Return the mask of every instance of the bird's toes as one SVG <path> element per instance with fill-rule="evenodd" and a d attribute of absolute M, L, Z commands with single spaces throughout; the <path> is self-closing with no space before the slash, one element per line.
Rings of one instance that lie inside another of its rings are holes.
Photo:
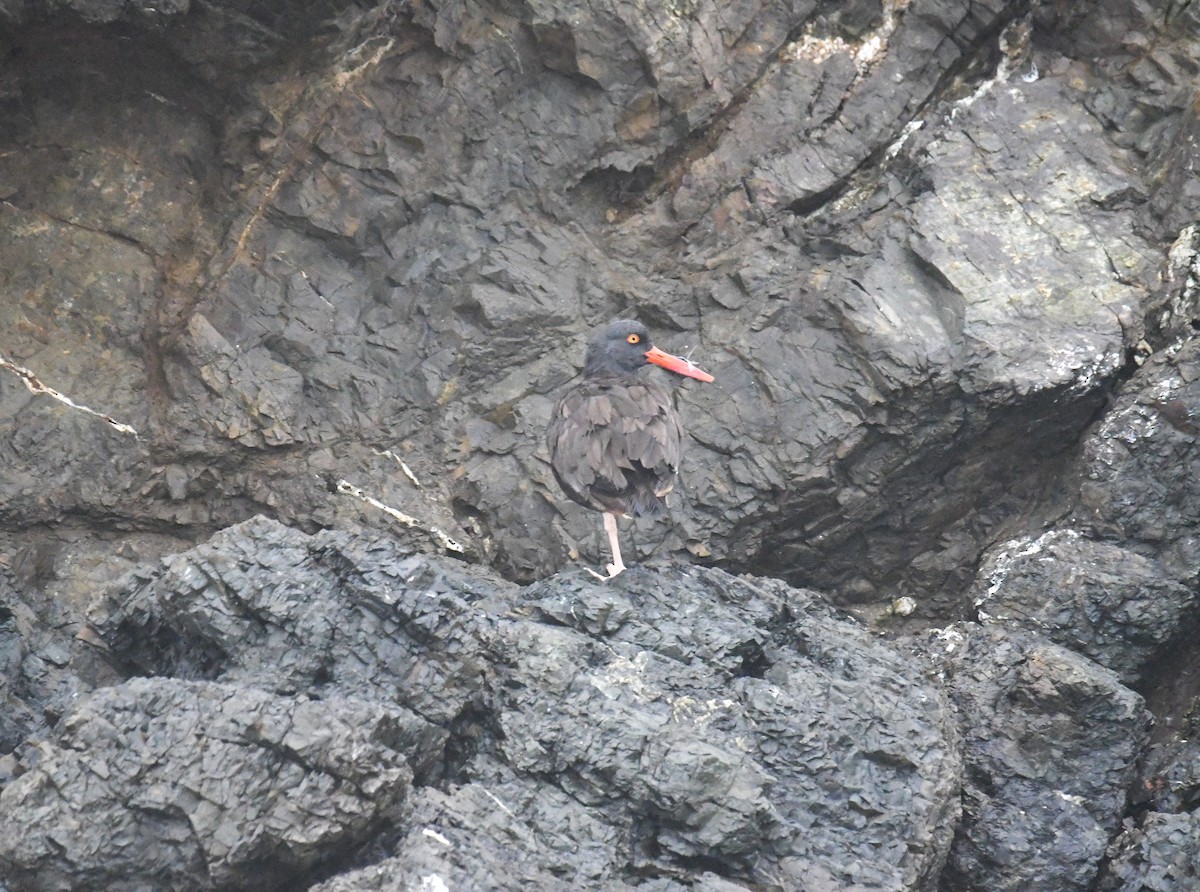
<path fill-rule="evenodd" d="M 605 569 L 608 571 L 608 575 L 603 575 L 589 568 L 584 568 L 586 571 L 599 581 L 608 581 L 618 575 L 626 569 L 623 565 L 613 564 L 608 564 Z"/>

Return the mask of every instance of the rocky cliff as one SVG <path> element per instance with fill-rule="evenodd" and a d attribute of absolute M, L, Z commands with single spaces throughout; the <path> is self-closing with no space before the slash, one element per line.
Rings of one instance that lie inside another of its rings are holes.
<path fill-rule="evenodd" d="M 1086 5 L 979 0 L 590 2 L 480 0 L 370 3 L 0 0 L 0 886 L 17 889 L 402 889 L 1169 890 L 1200 884 L 1200 659 L 1194 652 L 1200 584 L 1200 180 L 1200 9 L 1179 0 L 1112 0 Z M 628 575 L 598 586 L 581 574 L 604 553 L 598 519 L 557 492 L 541 437 L 555 396 L 579 371 L 588 332 L 618 315 L 640 317 L 663 347 L 693 356 L 717 381 L 677 387 L 689 444 L 669 515 L 626 532 Z"/>

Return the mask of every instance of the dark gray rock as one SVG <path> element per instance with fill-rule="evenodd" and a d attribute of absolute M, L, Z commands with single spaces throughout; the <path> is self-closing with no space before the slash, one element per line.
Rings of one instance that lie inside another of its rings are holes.
<path fill-rule="evenodd" d="M 1197 145 L 1194 139 L 1197 113 L 1193 102 L 1178 99 L 1195 96 L 1195 55 L 1200 43 L 1200 13 L 1188 3 L 1109 3 L 1102 10 L 1039 4 L 1030 14 L 1040 42 L 1077 61 L 1077 69 L 1095 74 L 1083 89 L 1085 108 L 1108 128 L 1117 144 L 1135 148 L 1142 160 L 1152 192 L 1140 215 L 1144 224 L 1169 242 L 1196 220 L 1197 184 L 1189 172 L 1195 170 Z"/>
<path fill-rule="evenodd" d="M 705 239 L 747 216 L 763 218 L 780 206 L 805 215 L 844 189 L 869 156 L 899 139 L 918 109 L 936 99 L 944 71 L 967 61 L 985 31 L 1002 27 L 1017 11 L 1015 4 L 990 0 L 976 5 L 965 18 L 954 3 L 925 2 L 917 16 L 897 15 L 897 10 L 867 7 L 874 21 L 854 21 L 853 5 L 818 9 L 798 39 L 789 43 L 774 66 L 745 101 L 734 104 L 729 126 L 717 129 L 718 140 L 669 192 L 669 213 L 677 227 L 694 227 L 688 238 Z M 948 34 L 958 35 L 959 41 L 942 40 Z"/>
<path fill-rule="evenodd" d="M 19 638 L 15 631 L 14 617 L 5 609 L 0 615 L 2 623 L 0 631 L 0 670 L 4 672 L 0 686 L 0 757 L 8 756 L 27 737 L 44 730 L 44 724 L 14 688 L 20 661 L 24 655 Z M 1 759 L 0 764 L 0 777 L 6 777 L 11 770 L 11 760 Z"/>
<path fill-rule="evenodd" d="M 1136 204 L 1149 193 L 1135 147 L 1115 143 L 1083 104 L 1089 82 L 1063 46 L 1061 71 L 1014 23 L 1022 5 L 925 0 L 897 9 L 752 1 L 695 4 L 655 17 L 629 4 L 441 4 L 342 11 L 320 43 L 287 53 L 323 23 L 272 4 L 191 10 L 174 29 L 140 31 L 131 42 L 88 31 L 88 64 L 111 74 L 112 89 L 19 67 L 13 75 L 15 127 L 0 165 L 14 242 L 0 269 L 30 269 L 32 257 L 69 258 L 44 274 L 10 282 L 14 355 L 67 393 L 138 429 L 137 442 L 12 386 L 13 426 L 47 448 L 15 450 L 0 512 L 28 523 L 94 510 L 142 526 L 176 524 L 196 539 L 261 511 L 299 526 L 390 525 L 389 515 L 348 496 L 343 481 L 418 522 L 405 537 L 429 551 L 444 548 L 433 527 L 511 578 L 530 582 L 595 549 L 596 518 L 562 502 L 546 467 L 541 435 L 553 397 L 580 365 L 584 332 L 617 314 L 642 316 L 668 348 L 698 347 L 719 378 L 712 388 L 683 385 L 681 413 L 693 435 L 674 512 L 636 535 L 630 554 L 688 554 L 813 585 L 849 601 L 882 601 L 901 588 L 927 614 L 966 613 L 961 594 L 992 530 L 1038 501 L 1160 303 L 1161 240 L 1138 233 Z M 18 40 L 22 58 L 67 71 L 72 51 L 33 28 Z M 54 311 L 85 267 L 89 301 Z M 994 35 L 1010 26 L 1014 60 L 993 53 Z M 1164 109 L 1182 69 L 1162 76 Z M 299 90 L 300 67 L 325 73 Z"/>
<path fill-rule="evenodd" d="M 803 593 L 773 583 L 693 570 L 679 575 L 631 571 L 606 589 L 577 576 L 532 586 L 534 615 L 555 624 L 522 631 L 518 645 L 524 654 L 500 715 L 506 762 L 536 775 L 551 774 L 577 799 L 604 807 L 614 799 L 632 799 L 644 860 L 662 870 L 679 861 L 724 864 L 723 874 L 783 888 L 857 883 L 865 888 L 917 888 L 937 874 L 957 811 L 958 758 L 947 750 L 950 719 L 938 694 L 923 681 L 920 665 L 901 660 Z M 545 717 L 536 727 L 527 720 L 530 714 Z M 570 665 L 589 667 L 583 673 L 567 671 Z"/>
<path fill-rule="evenodd" d="M 1166 813 L 1190 812 L 1200 806 L 1200 741 L 1195 740 L 1194 727 L 1198 703 L 1194 699 L 1182 710 L 1191 721 L 1181 727 L 1164 727 L 1164 739 L 1155 741 L 1142 756 L 1138 783 L 1134 786 L 1132 798 L 1135 804 Z M 1176 716 L 1172 713 L 1168 713 L 1168 723 Z"/>
<path fill-rule="evenodd" d="M 37 621 L 28 607 L 18 599 L 8 584 L 6 574 L 0 572 L 0 756 L 11 754 L 25 737 L 46 731 L 45 721 L 30 706 L 29 682 L 26 667 L 30 660 L 28 638 Z"/>
<path fill-rule="evenodd" d="M 1152 741 L 1139 760 L 1139 773 L 1131 791 L 1132 813 L 1124 822 L 1123 832 L 1110 843 L 1106 864 L 1096 888 L 1108 892 L 1116 890 L 1146 890 L 1189 889 L 1200 883 L 1200 848 L 1196 825 L 1200 796 L 1200 704 L 1196 681 L 1200 655 L 1189 639 L 1163 660 L 1150 696 L 1159 720 Z"/>
<path fill-rule="evenodd" d="M 39 548 L 10 551 L 0 544 L 0 777 L 6 777 L 15 763 L 9 756 L 20 750 L 28 738 L 42 739 L 74 702 L 98 684 L 121 681 L 93 645 L 94 637 L 80 627 L 79 616 L 66 591 L 49 582 L 53 594 L 44 598 L 26 595 L 29 580 L 52 574 L 57 555 L 44 538 Z"/>
<path fill-rule="evenodd" d="M 1149 812 L 1172 814 L 1195 812 L 1200 803 L 1200 696 L 1196 682 L 1200 653 L 1191 643 L 1194 636 L 1162 660 L 1149 696 L 1158 720 L 1153 739 L 1142 755 L 1139 764 L 1139 775 L 1131 791 L 1134 821 Z"/>
<path fill-rule="evenodd" d="M 1200 342 L 1179 342 L 1148 358 L 1083 442 L 1080 462 L 1077 507 L 1069 518 L 1050 531 L 1003 542 L 986 555 L 972 590 L 980 620 L 1034 629 L 1116 671 L 1125 683 L 1148 689 L 1161 682 L 1163 667 L 1195 635 L 1195 609 L 1200 600 L 1200 486 L 1196 482 L 1200 467 Z"/>
<path fill-rule="evenodd" d="M 306 535 L 260 517 L 220 533 L 209 543 L 136 573 L 95 614 L 96 625 L 118 659 L 142 671 L 205 677 L 232 684 L 302 692 L 336 703 L 346 697 L 406 706 L 425 719 L 407 724 L 404 751 L 420 784 L 455 782 L 466 786 L 422 794 L 430 828 L 459 824 L 479 836 L 471 847 L 445 846 L 411 823 L 402 841 L 378 843 L 396 860 L 367 873 L 371 883 L 418 868 L 469 884 L 494 854 L 497 838 L 527 835 L 540 841 L 514 869 L 511 888 L 553 877 L 585 889 L 628 880 L 714 872 L 730 881 L 784 888 L 855 883 L 866 890 L 930 888 L 945 858 L 957 813 L 960 769 L 952 713 L 917 661 L 897 654 L 809 594 L 778 583 L 683 566 L 635 568 L 603 585 L 576 569 L 523 590 L 446 559 L 405 553 L 386 537 L 335 532 Z M 572 880 L 562 854 L 578 845 L 592 852 Z M 556 793 L 539 785 L 554 777 Z"/>
<path fill-rule="evenodd" d="M 1052 640 L 1090 658 L 1117 673 L 1125 685 L 1138 686 L 1165 655 L 1179 645 L 1181 636 L 1192 626 L 1192 616 L 1200 593 L 1183 581 L 1172 577 L 1158 561 L 1118 546 L 1086 538 L 1074 529 L 1058 529 L 1038 536 L 1007 542 L 991 552 L 982 564 L 973 592 L 980 621 L 1040 631 Z"/>
<path fill-rule="evenodd" d="M 415 793 L 410 834 L 397 846 L 402 853 L 379 864 L 345 873 L 313 888 L 315 892 L 383 892 L 412 884 L 414 877 L 428 889 L 485 889 L 503 892 L 534 889 L 558 892 L 586 889 L 636 889 L 651 892 L 736 892 L 748 887 L 707 872 L 680 881 L 664 876 L 612 878 L 611 866 L 623 846 L 624 832 L 590 813 L 588 808 L 555 787 L 500 779 L 486 784 L 470 784 L 446 793 L 427 789 Z M 546 821 L 553 820 L 554 834 L 545 833 Z"/>
<path fill-rule="evenodd" d="M 1168 575 L 1193 585 L 1200 579 L 1200 416 L 1200 341 L 1179 342 L 1151 357 L 1109 413 L 1100 421 L 1084 443 L 1080 517 L 1097 536 L 1126 541 L 1137 550 L 1157 555 Z"/>
<path fill-rule="evenodd" d="M 93 611 L 93 622 L 119 661 L 141 673 L 214 679 L 290 691 L 319 692 L 328 697 L 359 696 L 402 704 L 430 721 L 428 753 L 438 752 L 443 735 L 433 726 L 449 726 L 482 698 L 492 671 L 480 642 L 492 620 L 473 603 L 486 595 L 514 597 L 517 587 L 465 565 L 407 552 L 387 535 L 356 536 L 329 531 L 310 536 L 260 516 L 220 532 L 206 544 L 163 561 L 159 566 L 135 571 Z"/>
<path fill-rule="evenodd" d="M 7 25 L 19 25 L 27 22 L 60 17 L 65 13 L 88 24 L 108 24 L 123 20 L 131 20 L 149 23 L 165 22 L 169 17 L 185 14 L 190 6 L 190 0 L 141 0 L 135 3 L 129 0 L 5 0 L 0 6 L 0 23 Z"/>
<path fill-rule="evenodd" d="M 346 699 L 322 702 L 278 696 L 244 687 L 167 679 L 138 679 L 99 691 L 78 705 L 40 750 L 37 762 L 0 792 L 0 874 L 13 890 L 284 888 L 317 862 L 338 855 L 398 819 L 411 779 L 403 745 L 412 716 L 399 708 Z"/>
<path fill-rule="evenodd" d="M 965 625 L 945 629 L 928 639 L 929 654 L 940 661 L 950 696 L 958 707 L 962 724 L 964 768 L 963 815 L 940 888 L 952 890 L 1092 889 L 1109 839 L 1120 826 L 1139 751 L 1148 737 L 1150 718 L 1139 695 L 1121 685 L 1115 674 L 1034 634 Z"/>
<path fill-rule="evenodd" d="M 1127 830 L 1112 845 L 1108 855 L 1110 860 L 1096 888 L 1098 892 L 1174 892 L 1200 886 L 1200 819 L 1195 813 L 1179 814 L 1150 813 L 1139 828 Z"/>
<path fill-rule="evenodd" d="M 446 792 L 428 788 L 415 793 L 408 834 L 397 845 L 398 855 L 372 866 L 348 872 L 314 888 L 322 892 L 345 892 L 394 889 L 416 880 L 431 889 L 560 890 L 597 888 L 599 881 L 610 876 L 623 833 L 556 787 L 511 779 L 492 783 L 471 783 Z M 728 889 L 744 888 L 730 883 Z"/>
<path fill-rule="evenodd" d="M 1136 782 L 1112 783 L 1105 798 L 1095 786 L 1055 801 L 1028 783 L 1026 763 L 1005 759 L 1016 773 L 998 767 L 972 771 L 973 757 L 968 748 L 963 828 L 946 876 L 966 888 L 1004 888 L 1000 872 L 1033 881 L 1017 864 L 1035 864 L 1041 876 L 1057 876 L 1055 888 L 1186 888 L 1194 872 L 1186 814 L 1198 801 L 1193 727 L 1197 687 L 1192 642 L 1196 631 L 1200 489 L 1195 485 L 1200 429 L 1192 413 L 1199 400 L 1200 356 L 1195 341 L 1179 341 L 1149 357 L 1083 441 L 1077 476 L 1077 507 L 1050 530 L 1004 542 L 988 552 L 973 588 L 980 621 L 1013 629 L 1034 629 L 1116 671 L 1124 682 L 1146 692 L 1161 722 L 1152 744 L 1140 753 Z M 1110 779 L 1131 763 L 1116 741 L 1136 748 L 1142 741 L 1134 715 L 1114 715 L 1118 697 L 1098 694 L 1107 702 L 1103 721 L 1090 706 L 1086 718 L 1109 742 L 1090 754 L 1082 777 L 1107 764 Z M 1163 319 L 1189 313 L 1195 287 L 1186 263 L 1174 257 L 1170 271 L 1175 298 Z M 1135 822 L 1126 818 L 1126 830 L 1114 843 L 1109 839 L 1122 806 L 1112 798 L 1127 785 L 1136 808 L 1156 810 Z M 1071 735 L 1056 728 L 1046 735 L 1058 751 L 1069 755 Z M 1094 870 L 1107 840 L 1110 863 L 1098 881 Z M 987 752 L 1006 746 L 1006 729 L 987 745 Z M 1190 244 L 1194 235 L 1185 235 L 1178 246 Z M 1011 775 L 998 786 L 994 775 Z"/>
<path fill-rule="evenodd" d="M 813 587 L 894 629 L 970 618 L 975 600 L 1135 679 L 1169 729 L 1135 788 L 1166 777 L 1159 808 L 1190 808 L 1192 783 L 1174 723 L 1200 691 L 1187 650 L 1198 578 L 1193 334 L 1200 318 L 1197 156 L 1200 14 L 1187 3 L 841 2 L 701 0 L 648 9 L 628 2 L 246 2 L 0 1 L 0 564 L 16 568 L 0 619 L 0 778 L 26 770 L 74 698 L 131 672 L 163 673 L 288 696 L 353 697 L 413 709 L 408 758 L 430 815 L 485 828 L 472 861 L 407 825 L 372 837 L 366 859 L 468 881 L 504 840 L 480 787 L 529 803 L 558 802 L 579 831 L 556 835 L 521 817 L 542 844 L 514 874 L 532 883 L 756 884 L 884 888 L 934 886 L 954 821 L 955 734 L 913 664 L 851 634 L 823 608 L 789 613 L 806 595 L 680 567 L 685 559 Z M 585 333 L 608 318 L 634 315 L 717 374 L 714 385 L 681 384 L 677 401 L 692 439 L 669 515 L 627 531 L 627 554 L 656 568 L 603 591 L 562 568 L 600 552 L 598 518 L 560 498 L 540 444 L 550 405 L 581 365 Z M 1000 870 L 983 855 L 1044 839 L 1049 875 L 1078 885 L 1115 829 L 1108 780 L 1095 813 L 998 758 L 971 790 L 954 881 L 985 886 Z M 87 604 L 133 564 L 147 565 L 95 614 L 114 658 L 108 666 L 83 621 Z M 567 876 L 550 861 L 583 839 L 609 871 Z M 1078 742 L 1065 762 L 1123 763 L 1098 736 Z M 158 555 L 188 549 L 260 513 L 296 529 L 255 522 L 153 569 Z M 794 735 L 829 690 L 829 724 Z M 1049 530 L 1053 563 L 1018 553 Z M 526 599 L 491 573 L 525 583 L 547 580 Z M 979 729 L 996 708 L 968 696 Z M 1071 851 L 1043 834 L 1058 825 L 1076 845 Z M 672 702 L 639 702 L 643 681 Z M 474 570 L 417 553 L 461 556 Z M 693 779 L 727 773 L 729 788 Z"/>

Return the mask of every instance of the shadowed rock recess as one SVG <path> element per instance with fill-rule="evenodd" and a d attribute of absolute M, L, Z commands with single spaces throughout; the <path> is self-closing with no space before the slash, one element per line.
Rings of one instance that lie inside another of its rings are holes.
<path fill-rule="evenodd" d="M 946 0 L 696 0 L 668 3 L 454 0 L 279 3 L 0 0 L 0 889 L 13 890 L 897 890 L 1171 890 L 1200 888 L 1200 338 L 1200 3 L 1108 0 L 1090 4 Z M 542 435 L 555 398 L 580 371 L 589 332 L 615 317 L 641 318 L 662 348 L 694 358 L 716 382 L 672 381 L 689 442 L 666 517 L 623 523 L 628 573 L 601 585 L 582 572 L 605 554 L 596 517 L 557 492 Z"/>

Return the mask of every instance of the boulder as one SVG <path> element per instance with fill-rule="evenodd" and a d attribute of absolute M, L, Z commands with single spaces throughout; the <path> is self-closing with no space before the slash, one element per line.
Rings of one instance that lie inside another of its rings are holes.
<path fill-rule="evenodd" d="M 408 553 L 380 534 L 325 531 L 311 536 L 260 517 L 222 532 L 202 546 L 135 572 L 94 611 L 93 622 L 117 661 L 131 670 L 205 679 L 232 689 L 281 691 L 330 703 L 367 702 L 411 716 L 395 735 L 422 791 L 415 818 L 392 837 L 357 840 L 391 857 L 362 874 L 372 883 L 417 870 L 468 885 L 492 869 L 497 840 L 524 846 L 510 888 L 554 877 L 583 889 L 653 877 L 715 875 L 704 882 L 900 890 L 932 886 L 944 861 L 957 815 L 960 768 L 952 710 L 918 661 L 889 647 L 809 593 L 772 581 L 675 564 L 637 567 L 602 585 L 577 568 L 524 589 L 452 560 Z M 566 864 L 563 853 L 582 846 L 592 855 Z M 486 811 L 489 830 L 470 824 Z M 461 832 L 473 842 L 444 844 Z"/>
<path fill-rule="evenodd" d="M 931 657 L 940 662 L 950 697 L 959 709 L 963 740 L 963 814 L 942 880 L 943 888 L 995 892 L 1040 888 L 1092 890 L 1109 840 L 1120 828 L 1139 753 L 1147 740 L 1152 720 L 1140 696 L 1122 685 L 1114 673 L 1035 634 L 962 624 L 930 635 L 926 642 Z"/>
<path fill-rule="evenodd" d="M 323 702 L 216 683 L 143 678 L 97 692 L 79 704 L 40 748 L 37 761 L 0 793 L 0 876 L 14 890 L 284 888 L 322 861 L 346 853 L 354 844 L 398 819 L 412 780 L 402 742 L 412 717 L 400 708 L 349 700 Z"/>

